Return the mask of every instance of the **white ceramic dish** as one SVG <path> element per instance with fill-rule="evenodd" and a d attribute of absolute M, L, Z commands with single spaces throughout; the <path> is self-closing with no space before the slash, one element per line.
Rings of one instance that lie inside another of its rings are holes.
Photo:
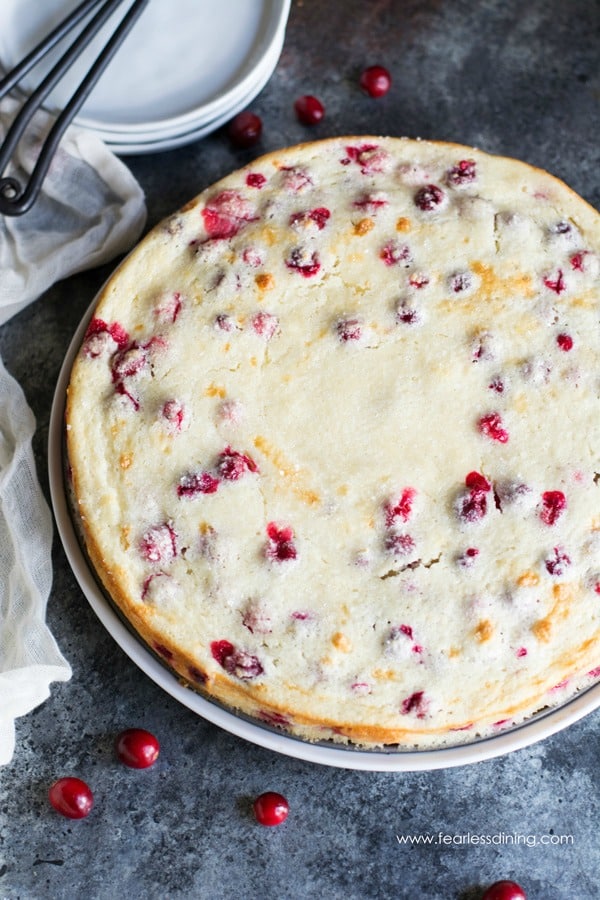
<path fill-rule="evenodd" d="M 582 692 L 562 706 L 542 714 L 517 727 L 487 738 L 458 746 L 426 751 L 363 751 L 328 743 L 314 744 L 303 741 L 229 711 L 180 684 L 177 678 L 134 636 L 105 597 L 89 567 L 76 535 L 70 515 L 66 497 L 63 466 L 63 437 L 65 398 L 71 368 L 96 303 L 96 297 L 76 332 L 64 360 L 57 384 L 51 414 L 49 436 L 49 475 L 52 503 L 58 529 L 70 565 L 85 597 L 102 623 L 117 643 L 138 667 L 158 685 L 178 701 L 203 718 L 231 733 L 254 744 L 301 760 L 348 769 L 397 772 L 431 770 L 475 763 L 521 749 L 562 730 L 600 707 L 600 682 Z"/>
<path fill-rule="evenodd" d="M 253 84 L 248 94 L 241 96 L 232 107 L 228 107 L 218 116 L 209 121 L 196 123 L 182 131 L 166 129 L 162 132 L 150 133 L 134 133 L 129 135 L 103 130 L 93 129 L 94 133 L 106 143 L 112 151 L 121 156 L 152 153 L 176 148 L 200 139 L 213 132 L 226 123 L 239 112 L 246 108 L 265 86 L 270 79 L 283 45 L 283 35 L 281 44 L 275 47 L 272 56 L 268 58 L 269 65 L 261 68 L 258 81 Z"/>
<path fill-rule="evenodd" d="M 75 122 L 83 127 L 127 133 L 168 129 L 187 130 L 202 118 L 205 123 L 221 115 L 249 91 L 256 78 L 256 68 L 283 37 L 291 0 L 229 0 L 224 5 L 209 0 L 152 0 L 86 102 Z M 12 67 L 61 19 L 76 6 L 75 0 L 2 0 L 0 7 L 0 60 L 5 68 Z M 49 96 L 49 107 L 62 108 L 106 39 L 125 12 L 126 5 L 110 21 L 87 49 L 67 79 Z M 57 49 L 24 82 L 29 89 L 40 83 L 41 77 L 61 54 Z"/>
<path fill-rule="evenodd" d="M 113 152 L 121 156 L 140 154 L 146 154 L 165 151 L 186 145 L 207 136 L 225 124 L 239 112 L 245 109 L 258 92 L 258 90 L 248 97 L 243 99 L 232 109 L 206 124 L 185 132 L 166 136 L 156 140 L 120 143 L 116 140 L 107 142 Z M 260 88 L 264 87 L 270 76 L 268 74 Z"/>
<path fill-rule="evenodd" d="M 175 127 L 168 125 L 162 127 L 145 130 L 126 131 L 103 127 L 87 128 L 109 144 L 123 146 L 130 144 L 158 143 L 202 130 L 215 128 L 214 122 L 221 123 L 231 118 L 240 110 L 247 106 L 268 82 L 278 61 L 283 45 L 283 32 L 256 68 L 252 80 L 245 91 L 236 93 L 231 102 L 219 109 L 217 113 L 207 118 L 201 110 L 196 118 L 191 119 L 183 125 Z"/>

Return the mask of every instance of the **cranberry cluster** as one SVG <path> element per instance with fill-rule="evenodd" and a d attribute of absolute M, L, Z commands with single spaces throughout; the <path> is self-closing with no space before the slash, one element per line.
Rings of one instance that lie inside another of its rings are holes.
<path fill-rule="evenodd" d="M 227 133 L 232 143 L 241 148 L 250 148 L 260 141 L 263 125 L 261 118 L 255 113 L 245 110 L 236 115 L 229 123 L 227 127 Z M 379 98 L 387 94 L 391 87 L 392 81 L 390 73 L 383 65 L 373 65 L 364 69 L 359 76 L 358 82 L 362 91 L 372 98 Z M 311 127 L 321 122 L 325 115 L 325 107 L 319 98 L 310 94 L 304 94 L 295 100 L 293 106 L 297 119 L 301 124 Z"/>
<path fill-rule="evenodd" d="M 82 819 L 90 814 L 94 805 L 94 795 L 89 785 L 79 777 L 67 776 L 56 780 L 49 789 L 48 796 L 51 806 L 60 814 L 71 819 Z M 145 769 L 154 765 L 158 758 L 160 750 L 159 742 L 153 734 L 143 728 L 129 728 L 120 733 L 117 737 L 114 744 L 115 755 L 119 761 L 130 768 Z M 252 804 L 256 821 L 265 826 L 275 826 L 283 823 L 289 814 L 289 805 L 287 799 L 280 793 L 269 791 L 258 796 Z"/>
<path fill-rule="evenodd" d="M 60 814 L 71 819 L 79 819 L 87 817 L 92 810 L 94 803 L 93 792 L 87 783 L 77 777 L 67 776 L 59 779 L 52 784 L 48 793 L 50 805 Z M 158 758 L 160 750 L 159 742 L 153 734 L 142 728 L 130 728 L 120 733 L 115 740 L 115 753 L 119 761 L 131 768 L 143 769 L 152 766 Z"/>

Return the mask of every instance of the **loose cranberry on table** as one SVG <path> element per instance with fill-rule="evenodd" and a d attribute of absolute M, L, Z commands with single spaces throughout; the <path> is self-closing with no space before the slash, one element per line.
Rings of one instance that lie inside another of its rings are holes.
<path fill-rule="evenodd" d="M 152 766 L 157 760 L 160 749 L 159 742 L 153 734 L 141 728 L 131 728 L 120 733 L 115 742 L 115 751 L 119 761 L 131 768 L 143 769 Z"/>
<path fill-rule="evenodd" d="M 50 803 L 57 812 L 66 817 L 74 819 L 80 819 L 86 817 L 92 810 L 94 799 L 90 787 L 81 779 L 74 777 L 63 777 L 52 784 L 48 794 Z"/>
<path fill-rule="evenodd" d="M 249 111 L 244 111 L 237 114 L 230 122 L 228 126 L 228 134 L 231 141 L 238 146 L 246 148 L 254 145 L 259 141 L 262 131 L 262 121 L 259 116 Z"/>
<path fill-rule="evenodd" d="M 380 65 L 374 65 L 365 69 L 361 74 L 359 81 L 360 86 L 365 93 L 374 98 L 378 98 L 386 94 L 389 90 L 391 86 L 391 76 L 388 70 L 384 67 Z"/>
<path fill-rule="evenodd" d="M 276 792 L 265 792 L 256 798 L 253 804 L 254 813 L 256 818 L 259 823 L 265 826 L 276 826 L 283 823 L 287 817 L 289 812 L 289 806 L 288 802 L 284 796 Z"/>
<path fill-rule="evenodd" d="M 491 885 L 482 896 L 481 900 L 526 900 L 526 893 L 516 882 L 509 880 L 501 880 Z"/>
<path fill-rule="evenodd" d="M 315 125 L 323 119 L 325 112 L 325 108 L 319 99 L 311 95 L 305 95 L 298 98 L 294 104 L 294 109 L 300 122 L 305 125 Z"/>

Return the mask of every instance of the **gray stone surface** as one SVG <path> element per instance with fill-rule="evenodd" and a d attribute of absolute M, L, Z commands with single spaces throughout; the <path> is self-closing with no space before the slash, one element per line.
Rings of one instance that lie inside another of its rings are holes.
<path fill-rule="evenodd" d="M 425 773 L 365 773 L 311 765 L 244 743 L 184 709 L 138 670 L 99 623 L 80 592 L 57 539 L 54 552 L 55 574 L 48 616 L 53 631 L 73 667 L 72 681 L 53 687 L 51 700 L 18 722 L 15 761 L 0 772 L 0 897 L 12 900 L 147 898 L 362 898 L 423 897 L 432 900 L 476 900 L 489 882 L 511 876 L 526 886 L 530 900 L 593 900 L 600 896 L 598 760 L 600 713 L 595 713 L 560 734 L 511 755 L 475 765 Z M 284 51 L 273 78 L 251 107 L 264 118 L 261 147 L 243 151 L 232 148 L 223 132 L 174 151 L 126 160 L 147 193 L 150 226 L 227 172 L 265 151 L 315 137 L 344 134 L 392 134 L 451 140 L 519 158 L 554 172 L 594 205 L 600 207 L 600 68 L 600 3 L 596 0 L 303 0 L 294 1 Z M 0 354 L 23 387 L 39 423 L 34 446 L 42 483 L 47 493 L 46 446 L 53 387 L 73 331 L 111 266 L 63 281 L 0 331 Z M 73 823 L 54 814 L 45 799 L 50 782 L 63 774 L 77 774 L 93 785 L 97 803 L 89 819 Z M 111 747 L 115 733 L 132 725 L 144 726 L 158 735 L 163 749 L 157 766 L 145 772 L 130 771 L 114 762 Z M 292 811 L 284 827 L 263 829 L 249 815 L 251 798 L 269 788 L 288 795 Z M 363 66 L 381 62 L 394 73 L 390 95 L 375 101 L 358 92 L 357 76 Z M 309 131 L 294 120 L 292 101 L 302 93 L 318 94 L 328 110 L 324 122 Z M 400 845 L 397 835 L 450 835 L 456 843 Z M 468 834 L 486 836 L 497 843 L 466 843 Z M 516 834 L 529 843 L 510 843 Z"/>

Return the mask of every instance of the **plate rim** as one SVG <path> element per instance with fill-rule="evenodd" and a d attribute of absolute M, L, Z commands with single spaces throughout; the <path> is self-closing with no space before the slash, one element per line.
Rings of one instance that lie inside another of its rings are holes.
<path fill-rule="evenodd" d="M 254 66 L 226 90 L 207 103 L 202 104 L 182 114 L 146 123 L 135 123 L 111 126 L 117 133 L 126 134 L 147 133 L 153 131 L 160 133 L 168 130 L 175 131 L 192 126 L 200 119 L 208 121 L 223 114 L 226 108 L 238 103 L 241 94 L 247 94 L 256 79 L 256 73 L 259 69 L 261 79 L 264 60 L 274 53 L 274 48 L 279 47 L 269 74 L 269 78 L 279 59 L 283 46 L 286 26 L 292 0 L 261 0 L 262 4 L 269 3 L 274 6 L 273 13 L 268 24 L 268 38 L 261 34 L 260 41 L 264 46 L 264 50 Z M 74 118 L 74 124 L 89 130 L 103 126 L 99 120 L 83 116 Z"/>
<path fill-rule="evenodd" d="M 117 132 L 126 134 L 159 130 L 185 128 L 201 116 L 208 120 L 233 101 L 251 85 L 257 69 L 279 39 L 283 39 L 291 8 L 291 0 L 260 0 L 260 8 L 257 14 L 257 26 L 250 46 L 241 62 L 242 66 L 212 98 L 202 103 L 194 105 L 184 112 L 174 115 L 168 115 L 145 122 L 115 122 L 105 121 L 96 115 L 86 115 L 85 108 L 73 119 L 73 123 L 88 130 L 116 128 Z M 4 67 L 13 65 L 19 60 L 9 61 Z M 54 107 L 44 107 L 55 113 Z"/>
<path fill-rule="evenodd" d="M 113 152 L 121 156 L 161 152 L 173 149 L 204 138 L 224 125 L 239 112 L 246 108 L 266 86 L 272 75 L 283 46 L 283 39 L 277 57 L 272 67 L 261 73 L 261 77 L 253 86 L 250 92 L 239 98 L 235 104 L 209 122 L 201 123 L 192 123 L 191 128 L 179 131 L 169 132 L 156 137 L 142 140 L 120 140 L 120 135 L 99 134 L 96 130 L 89 130 L 101 138 Z"/>

